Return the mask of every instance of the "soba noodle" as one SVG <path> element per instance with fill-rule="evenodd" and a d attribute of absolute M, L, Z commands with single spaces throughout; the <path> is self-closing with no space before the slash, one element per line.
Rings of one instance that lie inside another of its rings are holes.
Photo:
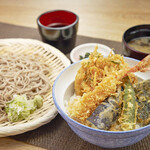
<path fill-rule="evenodd" d="M 35 55 L 30 56 L 24 55 L 17 55 L 13 53 L 9 54 L 7 53 L 0 55 L 0 121 L 6 120 L 7 117 L 5 112 L 4 109 L 6 102 L 12 100 L 13 95 L 16 94 L 26 94 L 27 98 L 34 98 L 35 95 L 39 95 L 43 96 L 49 91 L 51 86 L 50 85 L 48 77 L 46 75 L 50 73 L 50 70 L 48 66 L 44 63 L 39 61 L 41 59 Z"/>

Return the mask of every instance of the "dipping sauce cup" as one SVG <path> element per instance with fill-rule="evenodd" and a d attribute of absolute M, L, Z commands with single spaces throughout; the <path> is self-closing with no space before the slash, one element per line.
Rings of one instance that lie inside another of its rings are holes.
<path fill-rule="evenodd" d="M 57 48 L 62 52 L 65 54 L 69 53 L 74 47 L 75 45 L 78 28 L 79 17 L 74 13 L 70 11 L 62 10 L 52 10 L 54 11 L 49 11 L 42 14 L 37 18 L 37 22 L 39 31 L 43 42 L 47 43 Z"/>

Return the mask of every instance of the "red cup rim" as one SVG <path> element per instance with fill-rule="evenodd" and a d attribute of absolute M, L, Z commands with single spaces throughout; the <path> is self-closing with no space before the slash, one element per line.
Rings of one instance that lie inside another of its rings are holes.
<path fill-rule="evenodd" d="M 78 15 L 71 11 L 65 10 L 51 10 L 53 11 L 48 11 L 41 14 L 37 19 L 37 24 L 42 27 L 46 29 L 55 30 L 62 30 L 60 29 L 64 30 L 62 29 L 67 29 L 75 25 L 76 24 L 78 24 L 76 23 L 80 20 L 79 19 Z M 75 15 L 76 18 L 74 22 L 66 26 L 60 27 L 49 27 L 44 25 L 40 22 L 40 18 L 44 15 L 52 12 L 56 12 L 59 11 L 57 12 L 62 11 L 70 13 L 74 15 Z"/>

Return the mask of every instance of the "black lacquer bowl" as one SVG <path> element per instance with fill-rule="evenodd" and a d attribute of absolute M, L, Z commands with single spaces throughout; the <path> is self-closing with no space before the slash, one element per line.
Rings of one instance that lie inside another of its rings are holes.
<path fill-rule="evenodd" d="M 149 37 L 150 39 L 150 24 L 143 24 L 145 25 L 140 25 L 134 26 L 128 29 L 124 32 L 122 41 L 123 45 L 123 50 L 122 54 L 129 57 L 135 58 L 140 60 L 142 59 L 150 53 L 148 53 L 142 52 L 137 50 L 133 48 L 128 45 L 128 42 L 136 38 L 145 37 Z"/>

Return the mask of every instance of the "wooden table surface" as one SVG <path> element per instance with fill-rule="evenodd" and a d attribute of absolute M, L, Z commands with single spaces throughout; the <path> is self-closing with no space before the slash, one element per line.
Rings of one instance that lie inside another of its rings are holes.
<path fill-rule="evenodd" d="M 118 41 L 122 41 L 122 36 L 125 30 L 132 26 L 140 24 L 150 24 L 150 0 L 93 0 L 10 0 L 0 0 L 0 22 L 9 23 L 24 26 L 32 27 L 37 28 L 36 19 L 40 14 L 46 11 L 57 9 L 63 9 L 70 10 L 78 14 L 80 18 L 78 35 L 81 35 L 111 40 Z"/>
<path fill-rule="evenodd" d="M 17 25 L 37 28 L 36 19 L 40 14 L 46 11 L 57 9 L 63 9 L 70 10 L 76 13 L 80 17 L 78 35 L 82 35 L 91 37 L 104 39 L 109 40 L 117 41 L 121 42 L 124 31 L 130 27 L 135 25 L 142 24 L 150 24 L 150 0 L 123 0 L 125 1 L 119 0 L 10 0 L 0 0 L 0 22 L 13 24 Z M 6 150 L 11 149 L 17 150 L 24 149 L 37 149 L 42 150 L 42 148 L 33 147 L 27 144 L 10 139 L 4 138 L 0 138 L 0 149 Z M 13 144 L 13 148 L 11 147 Z"/>

